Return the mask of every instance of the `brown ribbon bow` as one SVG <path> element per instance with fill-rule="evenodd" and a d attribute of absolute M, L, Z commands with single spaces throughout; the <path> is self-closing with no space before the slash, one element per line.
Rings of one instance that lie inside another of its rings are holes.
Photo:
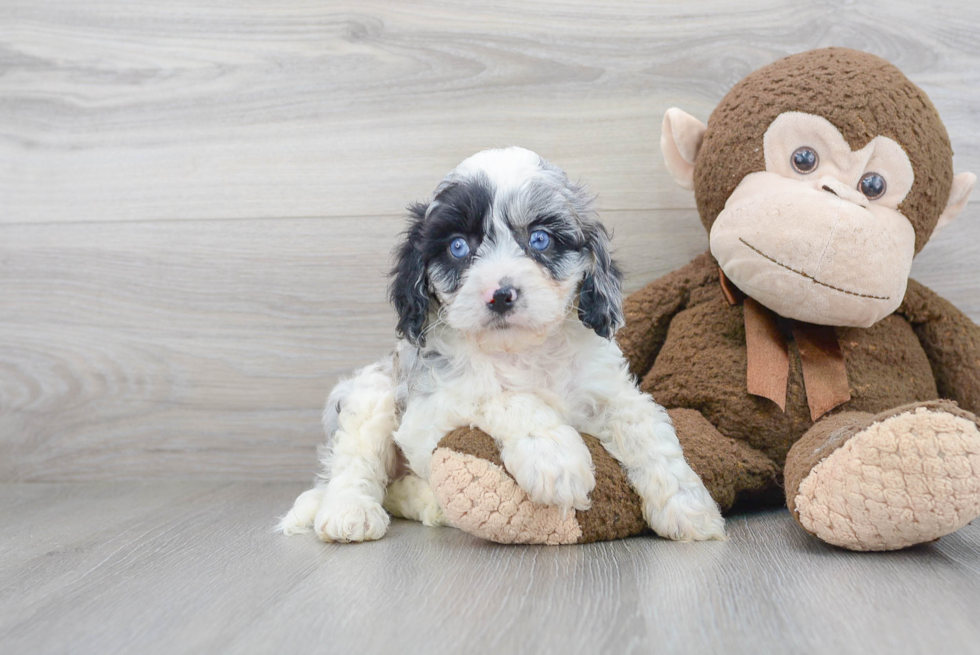
<path fill-rule="evenodd" d="M 789 372 L 789 352 L 786 340 L 777 323 L 777 315 L 736 288 L 719 268 L 721 287 L 727 301 L 732 305 L 743 302 L 747 352 L 747 389 L 749 393 L 773 400 L 784 412 Z M 851 399 L 845 363 L 834 327 L 811 324 L 792 320 L 789 324 L 799 351 L 807 400 L 812 420 L 816 420 L 830 410 Z"/>

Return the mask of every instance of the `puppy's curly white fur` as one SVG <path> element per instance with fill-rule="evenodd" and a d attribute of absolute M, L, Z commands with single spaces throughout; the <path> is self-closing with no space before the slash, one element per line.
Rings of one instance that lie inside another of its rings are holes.
<path fill-rule="evenodd" d="M 623 324 L 621 275 L 610 255 L 608 233 L 595 214 L 592 197 L 558 168 L 524 148 L 483 151 L 465 160 L 441 182 L 428 203 L 413 205 L 406 237 L 397 250 L 391 290 L 401 336 L 394 353 L 337 385 L 329 397 L 323 418 L 328 441 L 321 455 L 323 473 L 316 487 L 301 495 L 279 526 L 287 535 L 312 529 L 325 541 L 351 542 L 381 538 L 388 526 L 388 512 L 436 526 L 446 522 L 427 483 L 431 456 L 441 438 L 456 427 L 477 426 L 497 440 L 504 464 L 533 501 L 567 509 L 586 509 L 595 483 L 591 458 L 578 432 L 593 433 L 623 466 L 644 504 L 644 516 L 656 533 L 675 540 L 724 539 L 724 521 L 700 479 L 686 464 L 667 412 L 636 387 L 612 335 Z"/>

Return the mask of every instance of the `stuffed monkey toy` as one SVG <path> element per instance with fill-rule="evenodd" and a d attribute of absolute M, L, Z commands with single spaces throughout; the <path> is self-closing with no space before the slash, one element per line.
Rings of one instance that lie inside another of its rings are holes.
<path fill-rule="evenodd" d="M 951 143 L 929 98 L 895 67 L 875 55 L 833 47 L 790 56 L 754 72 L 734 86 L 711 114 L 707 126 L 679 109 L 667 110 L 660 142 L 667 169 L 680 185 L 694 191 L 700 217 L 709 235 L 710 252 L 631 295 L 626 302 L 626 325 L 616 338 L 642 388 L 668 409 L 688 460 L 724 511 L 740 500 L 782 497 L 799 526 L 822 541 L 853 550 L 892 550 L 930 541 L 959 529 L 980 514 L 980 329 L 953 305 L 908 277 L 913 259 L 935 231 L 949 223 L 964 208 L 976 180 L 972 173 L 953 174 Z M 452 524 L 495 542 L 574 543 L 622 537 L 644 531 L 640 502 L 617 463 L 586 435 L 597 473 L 591 510 L 562 517 L 556 508 L 532 504 L 504 469 L 492 438 L 476 430 L 460 430 L 445 437 L 433 458 L 431 484 Z"/>

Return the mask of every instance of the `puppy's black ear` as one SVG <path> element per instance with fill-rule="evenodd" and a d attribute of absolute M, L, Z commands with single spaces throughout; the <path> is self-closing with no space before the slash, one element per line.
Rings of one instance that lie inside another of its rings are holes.
<path fill-rule="evenodd" d="M 410 224 L 404 234 L 404 240 L 395 253 L 395 264 L 391 272 L 389 295 L 398 315 L 397 331 L 399 336 L 405 338 L 419 347 L 425 344 L 424 331 L 428 311 L 429 297 L 429 284 L 422 255 L 422 228 L 427 206 L 421 203 L 415 203 L 409 207 L 410 217 Z"/>
<path fill-rule="evenodd" d="M 624 325 L 623 302 L 621 289 L 623 274 L 610 255 L 610 237 L 602 223 L 594 222 L 585 227 L 585 250 L 593 256 L 592 268 L 585 276 L 581 286 L 579 301 L 579 316 L 582 323 L 604 338 L 612 338 L 616 331 Z"/>

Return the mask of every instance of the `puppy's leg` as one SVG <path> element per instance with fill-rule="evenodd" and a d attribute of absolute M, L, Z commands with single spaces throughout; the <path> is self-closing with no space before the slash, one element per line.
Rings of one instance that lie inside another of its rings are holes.
<path fill-rule="evenodd" d="M 383 506 L 393 516 L 422 522 L 425 526 L 442 526 L 449 525 L 433 491 L 427 482 L 413 474 L 409 474 L 391 483 L 388 487 Z"/>
<path fill-rule="evenodd" d="M 345 387 L 338 414 L 331 420 L 336 420 L 336 429 L 322 459 L 325 483 L 301 495 L 279 526 L 284 533 L 303 532 L 311 523 L 317 535 L 324 541 L 355 542 L 377 539 L 384 535 L 390 520 L 382 505 L 389 474 L 396 461 L 396 451 L 391 437 L 396 424 L 395 411 L 394 385 L 389 368 L 383 362 L 363 368 L 355 378 L 344 383 Z"/>
<path fill-rule="evenodd" d="M 429 396 L 412 400 L 402 418 L 394 439 L 405 455 L 412 471 L 424 480 L 428 479 L 432 453 L 441 439 L 454 429 L 472 424 L 493 436 L 499 446 L 505 467 L 534 502 L 557 506 L 562 509 L 586 509 L 591 505 L 588 496 L 595 484 L 591 458 L 587 448 L 576 430 L 564 423 L 559 414 L 534 395 L 510 393 L 482 402 L 479 407 L 463 390 L 437 391 Z"/>
<path fill-rule="evenodd" d="M 438 390 L 429 395 L 413 398 L 407 405 L 393 439 L 404 455 L 410 470 L 424 481 L 428 481 L 431 457 L 438 443 L 446 434 L 455 429 L 470 423 L 461 417 L 467 413 L 471 405 L 465 395 L 443 390 Z"/>
<path fill-rule="evenodd" d="M 324 487 L 315 487 L 304 492 L 297 498 L 289 512 L 281 519 L 278 525 L 278 530 L 287 536 L 306 533 L 310 531 L 313 525 L 315 516 L 322 502 Z"/>
<path fill-rule="evenodd" d="M 724 521 L 716 504 L 697 475 L 685 461 L 679 442 L 666 410 L 636 388 L 624 373 L 616 387 L 616 393 L 608 396 L 600 411 L 581 427 L 600 439 L 607 451 L 625 467 L 630 482 L 643 501 L 644 518 L 655 532 L 664 537 L 681 541 L 724 539 Z"/>
<path fill-rule="evenodd" d="M 504 465 L 533 502 L 558 506 L 563 513 L 573 508 L 581 510 L 589 509 L 591 503 L 588 497 L 595 485 L 592 461 L 588 449 L 576 430 L 564 423 L 560 415 L 536 396 L 516 393 L 502 396 L 487 403 L 478 415 L 477 426 L 497 440 Z"/>

